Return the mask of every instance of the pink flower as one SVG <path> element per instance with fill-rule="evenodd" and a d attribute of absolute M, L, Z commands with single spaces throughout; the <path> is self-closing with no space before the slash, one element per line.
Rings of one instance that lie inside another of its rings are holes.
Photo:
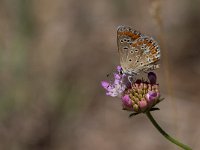
<path fill-rule="evenodd" d="M 125 110 L 133 111 L 138 114 L 139 113 L 145 113 L 146 111 L 155 110 L 154 106 L 161 101 L 160 97 L 159 88 L 159 84 L 156 83 L 157 78 L 155 73 L 151 72 L 148 73 L 148 80 L 141 79 L 135 78 L 134 80 L 134 76 L 131 76 L 123 73 L 121 66 L 117 66 L 117 71 L 114 75 L 114 81 L 112 82 L 102 81 L 101 83 L 102 87 L 106 90 L 106 95 L 114 97 L 120 97 L 122 101 L 122 105 Z M 133 82 L 127 79 L 130 77 L 133 78 Z"/>

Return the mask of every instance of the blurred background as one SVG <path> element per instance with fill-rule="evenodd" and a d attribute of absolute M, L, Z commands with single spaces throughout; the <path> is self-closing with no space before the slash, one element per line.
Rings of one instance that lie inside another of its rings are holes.
<path fill-rule="evenodd" d="M 162 57 L 161 66 L 157 73 L 162 95 L 166 99 L 159 105 L 160 111 L 153 112 L 153 116 L 167 132 L 194 149 L 200 149 L 200 108 L 200 85 L 200 50 L 199 46 L 200 36 L 200 0 L 191 1 L 185 0 L 142 0 L 86 0 L 82 1 L 74 0 L 59 0 L 55 1 L 43 0 L 0 0 L 0 150 L 111 150 L 132 149 L 139 150 L 180 149 L 164 139 L 143 114 L 128 119 L 129 113 L 122 110 L 120 99 L 107 97 L 104 90 L 100 84 L 100 80 L 107 80 L 106 75 L 113 72 L 119 63 L 116 40 L 116 28 L 122 24 L 129 25 L 145 34 L 152 36 L 161 44 Z"/>

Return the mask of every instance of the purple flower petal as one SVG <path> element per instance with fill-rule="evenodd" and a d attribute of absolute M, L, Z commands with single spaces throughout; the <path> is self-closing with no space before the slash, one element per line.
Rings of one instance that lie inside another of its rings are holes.
<path fill-rule="evenodd" d="M 107 96 L 116 97 L 117 95 L 117 93 L 111 92 L 107 92 L 106 94 Z"/>
<path fill-rule="evenodd" d="M 122 67 L 121 66 L 117 66 L 117 71 L 120 73 L 122 69 Z"/>
<path fill-rule="evenodd" d="M 119 74 L 115 73 L 114 74 L 114 78 L 118 80 L 122 79 L 121 78 L 121 76 Z"/>
<path fill-rule="evenodd" d="M 108 82 L 104 81 L 102 81 L 101 84 L 104 89 L 108 90 L 108 88 L 110 85 Z"/>

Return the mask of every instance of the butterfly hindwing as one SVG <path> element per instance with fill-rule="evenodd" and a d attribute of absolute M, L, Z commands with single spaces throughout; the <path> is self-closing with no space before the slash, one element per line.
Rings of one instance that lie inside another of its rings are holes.
<path fill-rule="evenodd" d="M 157 43 L 153 38 L 146 36 L 141 38 L 140 38 L 135 41 L 133 47 L 137 47 L 138 51 L 139 51 L 139 55 L 137 60 L 130 65 L 129 68 L 131 68 L 133 72 L 138 72 L 142 70 L 149 70 L 154 69 L 156 68 L 156 64 L 160 59 L 160 48 Z M 130 59 L 135 56 L 132 56 L 130 55 L 131 56 L 127 58 Z"/>

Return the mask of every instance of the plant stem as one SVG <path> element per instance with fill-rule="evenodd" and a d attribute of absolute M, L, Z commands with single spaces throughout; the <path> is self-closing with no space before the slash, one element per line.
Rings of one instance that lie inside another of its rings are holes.
<path fill-rule="evenodd" d="M 148 111 L 147 110 L 146 114 L 149 119 L 155 127 L 155 129 L 156 127 L 158 131 L 166 138 L 173 143 L 182 148 L 185 150 L 192 150 L 190 147 L 184 144 L 173 138 L 164 131 L 158 124 L 154 119 L 150 112 Z"/>

